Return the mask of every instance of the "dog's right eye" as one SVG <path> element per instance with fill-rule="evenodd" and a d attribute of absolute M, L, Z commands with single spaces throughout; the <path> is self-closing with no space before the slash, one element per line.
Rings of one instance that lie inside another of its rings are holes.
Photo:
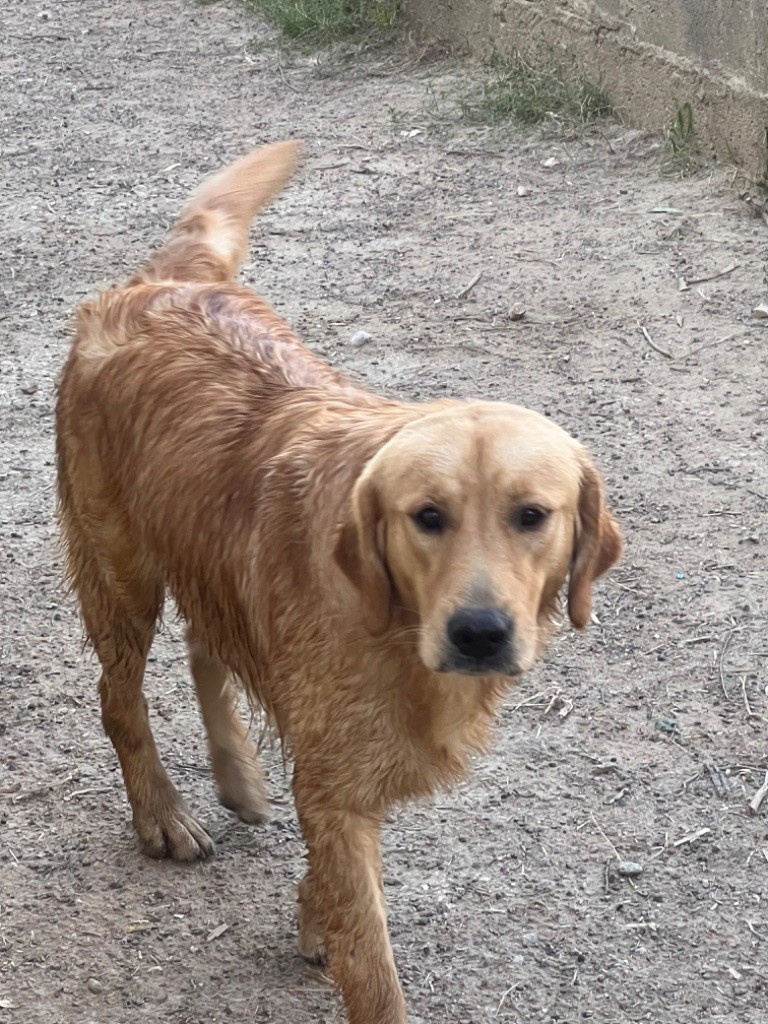
<path fill-rule="evenodd" d="M 439 533 L 443 531 L 445 527 L 445 519 L 442 513 L 438 509 L 433 506 L 426 506 L 414 514 L 413 518 L 416 523 L 424 532 L 431 533 Z"/>

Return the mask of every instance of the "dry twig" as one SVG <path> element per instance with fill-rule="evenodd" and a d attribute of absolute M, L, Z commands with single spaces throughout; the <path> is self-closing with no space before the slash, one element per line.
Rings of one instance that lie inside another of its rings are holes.
<path fill-rule="evenodd" d="M 736 632 L 738 627 L 733 627 L 723 643 L 718 661 L 718 667 L 721 686 L 724 696 L 730 701 L 730 697 L 725 682 L 725 670 L 724 665 L 727 652 L 733 637 Z"/>
<path fill-rule="evenodd" d="M 590 818 L 602 837 L 613 852 L 617 860 L 621 862 L 622 858 L 616 847 L 606 834 L 596 819 L 593 813 L 590 813 Z"/>
<path fill-rule="evenodd" d="M 55 783 L 49 783 L 29 790 L 16 792 L 11 802 L 15 804 L 41 796 L 42 796 L 59 789 L 73 780 L 74 775 L 70 773 L 66 777 Z"/>
<path fill-rule="evenodd" d="M 456 298 L 459 299 L 466 297 L 479 281 L 482 276 L 482 271 L 478 271 L 469 282 L 457 293 Z"/>
<path fill-rule="evenodd" d="M 676 848 L 696 841 L 706 835 L 711 834 L 711 828 L 705 827 L 696 831 L 673 842 L 672 846 Z"/>
<path fill-rule="evenodd" d="M 749 807 L 752 814 L 757 814 L 762 803 L 768 794 L 768 771 L 766 771 L 765 779 L 761 787 L 759 788 L 750 802 Z"/>
<path fill-rule="evenodd" d="M 687 358 L 696 354 L 705 349 L 722 344 L 733 339 L 736 335 L 736 331 L 715 340 L 703 343 L 691 349 L 683 358 Z"/>
<path fill-rule="evenodd" d="M 660 354 L 670 359 L 674 358 L 672 353 L 668 350 L 660 346 L 654 342 L 644 325 L 639 325 L 644 336 L 650 347 Z"/>
<path fill-rule="evenodd" d="M 707 275 L 696 278 L 692 278 L 684 279 L 688 285 L 699 284 L 711 281 L 730 274 L 741 265 L 737 262 L 732 264 L 720 271 Z"/>
<path fill-rule="evenodd" d="M 752 718 L 754 715 L 747 695 L 746 686 L 746 676 L 742 675 L 741 680 L 741 690 L 746 712 L 748 718 Z"/>

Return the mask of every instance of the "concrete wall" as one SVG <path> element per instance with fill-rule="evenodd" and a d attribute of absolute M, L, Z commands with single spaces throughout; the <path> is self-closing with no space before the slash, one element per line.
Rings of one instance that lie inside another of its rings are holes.
<path fill-rule="evenodd" d="M 609 98 L 629 122 L 660 131 L 672 123 L 679 105 L 690 101 L 694 114 L 694 124 L 700 143 L 726 159 L 738 162 L 755 178 L 766 174 L 768 114 L 768 3 L 764 0 L 405 0 L 406 13 L 418 33 L 484 57 L 493 52 L 518 53 L 532 61 L 545 46 L 572 56 L 592 81 L 599 81 Z"/>

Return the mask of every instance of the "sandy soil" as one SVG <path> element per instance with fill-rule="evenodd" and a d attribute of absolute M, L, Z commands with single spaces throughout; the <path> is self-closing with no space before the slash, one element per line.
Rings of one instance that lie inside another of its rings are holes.
<path fill-rule="evenodd" d="M 156 244 L 185 196 L 204 174 L 258 142 L 300 135 L 310 148 L 301 177 L 261 222 L 246 274 L 316 349 L 373 386 L 404 396 L 481 395 L 523 403 L 550 414 L 589 446 L 603 469 L 628 541 L 625 559 L 597 593 L 598 623 L 582 636 L 567 632 L 506 705 L 495 745 L 468 786 L 397 815 L 386 835 L 386 879 L 393 943 L 414 1022 L 758 1022 L 768 1010 L 768 843 L 765 808 L 751 817 L 747 805 L 768 769 L 767 621 L 768 381 L 765 328 L 749 314 L 760 293 L 768 235 L 720 172 L 684 183 L 661 179 L 651 162 L 649 141 L 620 127 L 566 143 L 436 125 L 423 114 L 430 88 L 455 89 L 467 69 L 401 52 L 319 61 L 248 44 L 264 30 L 235 5 L 193 6 L 177 0 L 52 0 L 46 5 L 7 0 L 2 13 L 0 155 L 3 183 L 0 426 L 0 824 L 0 1023 L 279 1022 L 297 1024 L 340 1019 L 333 987 L 295 955 L 294 898 L 304 853 L 278 750 L 267 753 L 277 820 L 259 831 L 234 822 L 215 800 L 178 628 L 171 622 L 155 648 L 148 691 L 158 739 L 171 773 L 217 839 L 218 857 L 197 867 L 147 862 L 137 853 L 115 757 L 99 726 L 95 663 L 82 653 L 77 615 L 60 588 L 54 517 L 53 387 L 67 347 L 70 312 L 87 291 L 128 273 Z M 624 878 L 618 862 L 639 861 L 643 874 Z M 348 343 L 358 329 L 374 336 L 364 347 Z M 520 322 L 507 315 L 517 302 L 527 310 Z"/>

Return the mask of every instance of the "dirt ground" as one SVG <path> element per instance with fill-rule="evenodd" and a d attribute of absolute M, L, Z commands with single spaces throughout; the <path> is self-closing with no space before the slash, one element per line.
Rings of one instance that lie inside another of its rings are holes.
<path fill-rule="evenodd" d="M 548 657 L 508 700 L 491 754 L 478 760 L 472 783 L 396 815 L 384 838 L 392 940 L 413 1021 L 757 1024 L 768 1010 L 768 803 L 754 817 L 747 806 L 768 770 L 768 566 L 768 334 L 749 311 L 762 294 L 768 233 L 720 172 L 684 182 L 662 179 L 653 165 L 654 142 L 620 126 L 566 142 L 436 124 L 425 112 L 431 89 L 457 90 L 468 70 L 459 63 L 421 60 L 406 49 L 334 60 L 292 56 L 249 42 L 269 35 L 237 5 L 131 0 L 6 0 L 0 30 L 2 217 L 0 441 L 0 863 L 0 1024 L 276 1022 L 298 1024 L 341 1019 L 333 986 L 296 957 L 294 903 L 304 853 L 279 751 L 266 752 L 277 820 L 260 830 L 237 823 L 216 803 L 178 627 L 171 621 L 155 647 L 148 690 L 158 740 L 169 770 L 217 840 L 218 857 L 192 868 L 143 860 L 136 849 L 116 759 L 101 730 L 96 696 L 97 666 L 81 649 L 78 617 L 61 590 L 54 518 L 53 389 L 67 347 L 70 312 L 87 292 L 129 272 L 158 243 L 180 203 L 203 175 L 258 142 L 299 135 L 310 151 L 299 178 L 261 222 L 245 274 L 322 354 L 373 386 L 402 396 L 475 395 L 512 400 L 546 412 L 586 443 L 602 468 L 628 543 L 622 565 L 597 588 L 597 622 L 582 636 L 566 629 Z M 637 861 L 643 874 L 622 877 L 618 861 Z M 359 329 L 373 336 L 363 347 L 349 344 Z"/>

